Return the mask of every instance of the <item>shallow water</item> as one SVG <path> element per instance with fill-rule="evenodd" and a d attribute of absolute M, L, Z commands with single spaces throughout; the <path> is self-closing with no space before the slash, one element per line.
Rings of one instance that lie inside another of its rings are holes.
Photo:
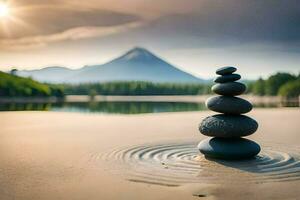
<path fill-rule="evenodd" d="M 178 186 L 182 184 L 193 183 L 221 183 L 225 182 L 238 183 L 258 183 L 275 182 L 300 180 L 300 146 L 288 147 L 285 145 L 270 143 L 264 143 L 262 146 L 262 152 L 254 158 L 249 160 L 233 161 L 228 161 L 213 159 L 208 159 L 201 155 L 196 147 L 198 143 L 192 142 L 185 143 L 176 143 L 152 144 L 130 147 L 113 151 L 106 154 L 92 156 L 94 161 L 101 159 L 105 161 L 109 164 L 120 166 L 120 171 L 126 171 L 124 178 L 131 181 L 149 183 L 168 186 Z M 116 168 L 113 173 L 117 173 Z"/>
<path fill-rule="evenodd" d="M 207 110 L 204 103 L 180 102 L 133 102 L 92 102 L 70 103 L 6 103 L 0 103 L 0 111 L 44 111 L 67 112 L 89 113 L 112 114 L 135 114 L 152 113 L 173 112 L 177 112 L 198 111 Z M 266 108 L 289 107 L 299 107 L 299 103 L 291 103 L 293 102 L 284 104 L 280 103 L 264 103 L 254 104 L 254 107 L 259 108 Z"/>

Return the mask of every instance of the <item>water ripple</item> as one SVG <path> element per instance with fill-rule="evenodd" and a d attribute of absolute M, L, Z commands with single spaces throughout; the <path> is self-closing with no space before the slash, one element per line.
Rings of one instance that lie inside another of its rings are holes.
<path fill-rule="evenodd" d="M 171 186 L 176 186 L 188 183 L 222 183 L 226 182 L 237 183 L 241 182 L 252 183 L 291 181 L 300 180 L 300 147 L 285 147 L 285 145 L 271 144 L 266 144 L 262 146 L 262 152 L 254 158 L 249 160 L 235 161 L 227 161 L 212 159 L 208 159 L 201 155 L 198 150 L 196 142 L 188 142 L 186 143 L 154 144 L 150 144 L 120 149 L 101 155 L 95 154 L 91 157 L 94 161 L 100 159 L 114 164 L 118 168 L 113 172 L 125 175 L 125 178 L 131 181 Z"/>

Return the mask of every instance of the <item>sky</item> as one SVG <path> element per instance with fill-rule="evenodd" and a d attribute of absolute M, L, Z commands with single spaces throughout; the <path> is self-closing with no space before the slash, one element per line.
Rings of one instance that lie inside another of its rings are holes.
<path fill-rule="evenodd" d="M 177 67 L 202 78 L 210 78 L 215 76 L 214 72 L 217 68 L 228 65 L 237 67 L 241 75 L 247 79 L 264 78 L 278 71 L 290 72 L 295 74 L 300 72 L 300 4 L 298 0 L 175 0 L 36 0 L 0 0 L 0 70 L 6 71 L 12 68 L 23 69 L 36 69 L 51 66 L 62 66 L 72 68 L 79 68 L 85 65 L 101 64 L 121 55 L 132 48 L 137 46 L 145 48 Z M 1 5 L 5 4 L 9 9 L 5 16 L 1 15 Z"/>

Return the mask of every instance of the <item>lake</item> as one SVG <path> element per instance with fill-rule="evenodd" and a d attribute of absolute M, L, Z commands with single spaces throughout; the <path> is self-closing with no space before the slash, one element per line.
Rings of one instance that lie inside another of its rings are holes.
<path fill-rule="evenodd" d="M 145 101 L 115 102 L 116 101 L 111 102 L 107 101 L 97 102 L 90 101 L 92 102 L 71 102 L 49 103 L 0 103 L 0 111 L 44 111 L 67 112 L 92 113 L 111 114 L 136 114 L 151 113 L 174 112 L 179 112 L 198 111 L 207 110 L 203 102 L 149 102 Z M 299 107 L 299 103 L 276 103 L 258 103 L 254 104 L 254 107 L 259 108 L 266 108 L 289 107 Z"/>

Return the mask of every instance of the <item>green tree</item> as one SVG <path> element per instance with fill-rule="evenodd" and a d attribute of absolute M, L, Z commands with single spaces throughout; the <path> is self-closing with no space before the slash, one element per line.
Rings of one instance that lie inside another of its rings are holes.
<path fill-rule="evenodd" d="M 292 81 L 296 79 L 296 77 L 288 73 L 278 73 L 276 74 L 271 76 L 267 79 L 266 84 L 266 89 L 265 91 L 267 95 L 271 95 L 272 96 L 277 95 L 280 87 L 286 83 L 290 81 Z"/>
<path fill-rule="evenodd" d="M 10 72 L 11 75 L 17 75 L 18 70 L 16 69 L 12 69 Z"/>
<path fill-rule="evenodd" d="M 93 100 L 94 100 L 96 95 L 97 95 L 97 91 L 95 89 L 91 89 L 89 93 L 90 99 Z"/>
<path fill-rule="evenodd" d="M 98 94 L 103 95 L 190 95 L 205 94 L 210 92 L 210 86 L 202 84 L 184 84 L 176 83 L 178 84 L 168 83 L 157 83 L 138 81 L 131 81 L 129 82 L 115 82 L 99 83 L 85 84 L 73 85 L 65 84 L 64 87 L 66 94 L 79 95 L 89 95 L 92 90 L 96 90 Z"/>
<path fill-rule="evenodd" d="M 253 94 L 261 96 L 265 95 L 265 85 L 266 85 L 264 80 L 261 78 L 260 78 L 255 82 L 254 82 L 251 89 Z"/>
<path fill-rule="evenodd" d="M 19 97 L 37 97 L 58 96 L 63 96 L 64 92 L 63 93 L 63 88 L 40 83 L 31 79 L 32 78 L 26 78 L 20 77 L 2 72 L 0 72 L 0 96 Z"/>
<path fill-rule="evenodd" d="M 287 82 L 287 83 L 281 86 L 279 90 L 279 94 L 280 96 L 289 97 L 299 97 L 300 95 L 300 80 L 299 78 L 296 80 Z"/>

